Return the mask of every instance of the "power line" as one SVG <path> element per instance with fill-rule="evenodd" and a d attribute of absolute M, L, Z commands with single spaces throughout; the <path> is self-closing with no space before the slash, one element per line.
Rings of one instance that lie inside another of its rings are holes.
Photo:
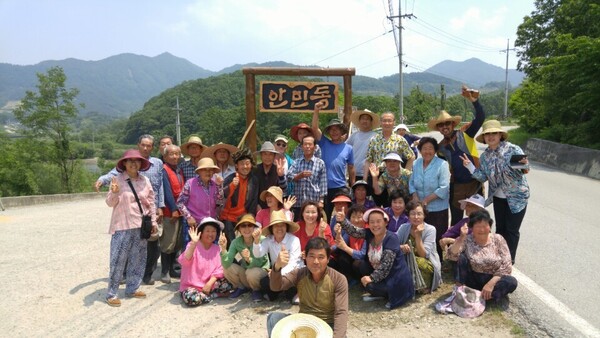
<path fill-rule="evenodd" d="M 421 19 L 416 19 L 415 23 L 437 34 L 441 35 L 461 44 L 467 45 L 473 48 L 481 49 L 483 51 L 496 51 L 499 49 L 496 47 L 492 47 L 480 44 L 474 42 L 452 34 L 429 23 Z"/>
<path fill-rule="evenodd" d="M 358 47 L 377 39 L 391 32 L 391 30 L 390 30 L 367 40 L 349 48 L 339 52 L 335 54 L 323 59 L 313 63 L 318 65 L 320 63 L 347 52 Z"/>

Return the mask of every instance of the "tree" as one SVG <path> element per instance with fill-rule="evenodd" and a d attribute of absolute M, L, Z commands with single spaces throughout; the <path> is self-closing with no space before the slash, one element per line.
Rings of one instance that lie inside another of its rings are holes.
<path fill-rule="evenodd" d="M 15 117 L 23 126 L 27 128 L 26 133 L 29 138 L 41 141 L 50 140 L 53 145 L 49 154 L 49 161 L 58 167 L 63 188 L 65 192 L 69 193 L 73 191 L 72 178 L 75 167 L 75 158 L 70 145 L 70 122 L 78 115 L 78 109 L 75 100 L 79 92 L 77 88 L 65 89 L 66 77 L 62 68 L 58 67 L 53 67 L 48 70 L 47 74 L 37 73 L 39 84 L 36 86 L 39 92 L 27 91 L 18 108 L 14 112 Z"/>

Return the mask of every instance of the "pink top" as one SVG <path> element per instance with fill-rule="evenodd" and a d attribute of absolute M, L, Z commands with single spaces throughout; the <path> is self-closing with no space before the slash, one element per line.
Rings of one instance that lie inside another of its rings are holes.
<path fill-rule="evenodd" d="M 180 291 L 185 291 L 188 287 L 193 287 L 197 289 L 202 289 L 204 286 L 213 276 L 218 279 L 224 277 L 223 268 L 221 263 L 220 250 L 219 246 L 213 243 L 207 251 L 202 244 L 198 242 L 190 260 L 185 259 L 185 251 L 179 256 L 178 260 L 182 267 L 180 281 Z"/>
<path fill-rule="evenodd" d="M 256 217 L 256 221 L 261 227 L 265 227 L 266 226 L 270 223 L 270 216 L 271 212 L 270 208 L 265 208 L 267 209 L 262 209 L 257 213 Z M 291 211 L 289 210 L 284 210 L 286 217 L 289 221 L 293 221 L 293 215 Z"/>
<path fill-rule="evenodd" d="M 113 234 L 117 231 L 133 229 L 141 227 L 142 217 L 137 203 L 133 193 L 127 181 L 130 177 L 125 171 L 116 176 L 119 189 L 119 193 L 113 193 L 110 188 L 105 201 L 107 205 L 113 208 L 108 234 Z M 148 178 L 142 175 L 138 175 L 137 179 L 131 179 L 132 183 L 140 201 L 144 214 L 152 216 L 152 222 L 156 227 L 156 214 L 155 195 L 150 182 Z"/>

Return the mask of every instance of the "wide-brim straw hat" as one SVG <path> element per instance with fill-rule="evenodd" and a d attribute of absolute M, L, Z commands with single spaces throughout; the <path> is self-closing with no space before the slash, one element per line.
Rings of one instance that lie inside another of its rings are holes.
<path fill-rule="evenodd" d="M 188 149 L 190 145 L 195 144 L 200 146 L 201 148 L 201 154 L 206 147 L 202 142 L 201 138 L 198 136 L 190 136 L 187 141 L 187 142 L 182 145 L 181 148 L 182 153 L 187 156 L 188 154 Z"/>
<path fill-rule="evenodd" d="M 501 123 L 499 121 L 495 120 L 488 120 L 483 123 L 482 127 L 482 131 L 475 139 L 479 142 L 485 144 L 484 135 L 488 133 L 492 133 L 497 132 L 501 133 L 503 141 L 508 139 L 508 133 L 502 129 Z"/>
<path fill-rule="evenodd" d="M 206 148 L 202 153 L 201 157 L 209 157 L 216 161 L 216 159 L 215 154 L 217 150 L 222 149 L 226 150 L 228 151 L 230 156 L 229 160 L 230 164 L 233 164 L 233 160 L 231 155 L 239 150 L 238 148 L 232 145 L 220 142 L 220 143 L 212 145 L 212 146 Z"/>
<path fill-rule="evenodd" d="M 149 160 L 143 157 L 139 151 L 135 149 L 126 150 L 122 157 L 118 160 L 117 165 L 116 164 L 117 171 L 122 172 L 126 170 L 125 165 L 125 161 L 129 159 L 136 159 L 141 160 L 141 165 L 139 171 L 145 171 L 149 169 L 151 164 L 150 164 Z"/>
<path fill-rule="evenodd" d="M 271 186 L 266 190 L 261 192 L 260 196 L 259 197 L 261 201 L 265 202 L 267 193 L 271 194 L 278 201 L 283 204 L 284 203 L 283 198 L 283 192 L 281 188 L 277 186 Z"/>
<path fill-rule="evenodd" d="M 271 211 L 270 218 L 270 223 L 262 228 L 262 232 L 264 236 L 268 236 L 268 235 L 272 234 L 271 227 L 272 226 L 279 223 L 285 223 L 288 227 L 288 233 L 294 233 L 299 230 L 300 226 L 296 223 L 288 220 L 283 209 L 279 210 Z"/>
<path fill-rule="evenodd" d="M 328 135 L 329 133 L 329 129 L 334 126 L 338 126 L 342 131 L 342 135 L 348 133 L 348 126 L 346 126 L 343 122 L 336 118 L 332 119 L 332 121 L 331 119 L 326 127 L 325 126 L 324 133 Z"/>
<path fill-rule="evenodd" d="M 313 315 L 302 313 L 296 313 L 285 317 L 277 322 L 272 331 L 271 337 L 286 338 L 298 337 L 309 338 L 328 338 L 333 337 L 333 329 L 323 320 Z"/>
<path fill-rule="evenodd" d="M 436 118 L 433 118 L 427 123 L 429 130 L 436 131 L 438 130 L 437 125 L 438 123 L 442 123 L 448 121 L 452 121 L 453 123 L 453 128 L 461 122 L 462 118 L 461 116 L 451 116 L 447 111 L 443 110 L 441 110 L 439 114 Z"/>
<path fill-rule="evenodd" d="M 380 125 L 380 119 L 379 115 L 367 109 L 363 109 L 365 110 L 360 110 L 354 111 L 351 115 L 350 119 L 353 124 L 358 127 L 359 125 L 359 120 L 361 116 L 366 114 L 372 118 L 372 129 L 378 128 Z"/>
<path fill-rule="evenodd" d="M 304 123 L 301 123 L 297 125 L 292 127 L 290 131 L 290 134 L 292 138 L 293 139 L 297 142 L 301 142 L 302 141 L 298 139 L 298 131 L 301 129 L 305 129 L 309 131 L 311 135 L 314 135 L 313 130 L 308 124 Z"/>
<path fill-rule="evenodd" d="M 218 173 L 222 170 L 217 166 L 216 166 L 212 158 L 208 157 L 204 157 L 199 160 L 198 165 L 194 172 L 198 173 L 201 169 L 211 169 L 216 170 L 214 171 Z"/>
<path fill-rule="evenodd" d="M 280 154 L 279 153 L 275 148 L 275 147 L 272 142 L 268 141 L 266 141 L 261 145 L 261 149 L 255 152 L 255 154 L 259 154 L 263 152 L 268 152 L 276 154 Z"/>
<path fill-rule="evenodd" d="M 245 214 L 241 216 L 241 217 L 238 221 L 235 226 L 234 231 L 238 231 L 238 229 L 241 224 L 248 223 L 252 224 L 255 228 L 261 227 L 260 226 L 256 221 L 255 217 L 251 214 Z"/>

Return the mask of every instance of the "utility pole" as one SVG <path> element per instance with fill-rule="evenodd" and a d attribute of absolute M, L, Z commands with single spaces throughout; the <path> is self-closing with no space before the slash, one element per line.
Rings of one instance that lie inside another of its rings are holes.
<path fill-rule="evenodd" d="M 409 14 L 401 15 L 401 0 L 398 1 L 398 15 L 396 16 L 393 15 L 393 11 L 392 0 L 388 0 L 388 3 L 390 14 L 387 18 L 392 22 L 394 33 L 394 37 L 397 49 L 398 56 L 399 60 L 399 114 L 398 119 L 400 123 L 404 123 L 405 118 L 403 112 L 403 67 L 402 56 L 403 52 L 402 47 L 402 18 L 411 18 L 415 16 L 413 14 Z M 398 38 L 395 33 L 395 32 L 395 28 L 398 28 Z M 395 22 L 394 22 L 397 17 L 398 21 L 398 25 L 396 27 Z"/>
<path fill-rule="evenodd" d="M 499 52 L 505 52 L 506 54 L 505 78 L 505 91 L 504 104 L 503 119 L 508 119 L 508 67 L 509 51 L 514 51 L 515 49 L 516 48 L 509 49 L 509 39 L 507 39 L 507 46 L 505 51 L 503 50 Z"/>
<path fill-rule="evenodd" d="M 177 142 L 178 146 L 181 146 L 181 142 L 180 125 L 180 112 L 182 109 L 181 110 L 179 106 L 178 95 L 176 98 L 176 108 L 172 108 L 174 111 L 175 109 L 177 113 L 176 122 L 176 126 Z"/>

